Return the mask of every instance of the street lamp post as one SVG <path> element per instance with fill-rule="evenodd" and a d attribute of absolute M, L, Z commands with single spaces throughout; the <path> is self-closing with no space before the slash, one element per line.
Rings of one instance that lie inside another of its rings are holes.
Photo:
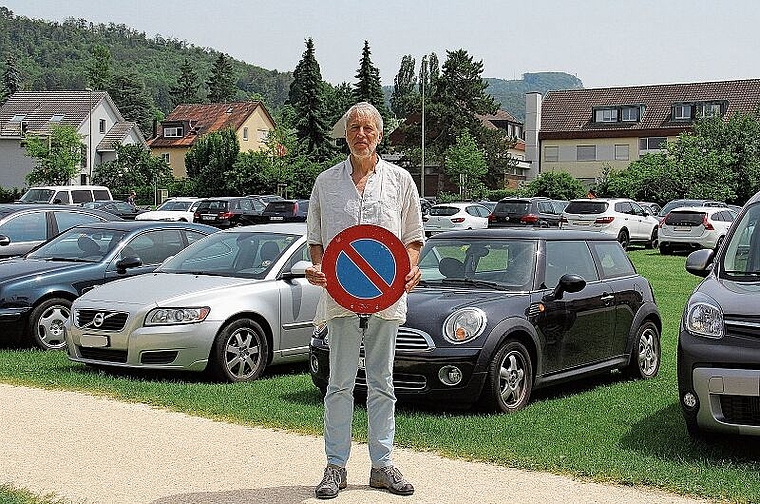
<path fill-rule="evenodd" d="M 421 90 L 422 104 L 421 111 L 422 109 L 421 118 L 421 169 L 420 192 L 421 197 L 425 198 L 425 82 L 427 78 L 427 62 L 426 55 L 423 55 L 421 63 L 421 71 L 422 77 Z"/>
<path fill-rule="evenodd" d="M 88 87 L 84 89 L 89 92 L 89 108 L 88 112 L 89 122 L 88 147 L 88 154 L 87 158 L 89 171 L 88 183 L 90 183 L 92 178 L 92 165 L 94 161 L 94 157 L 92 154 L 92 97 L 93 89 Z"/>

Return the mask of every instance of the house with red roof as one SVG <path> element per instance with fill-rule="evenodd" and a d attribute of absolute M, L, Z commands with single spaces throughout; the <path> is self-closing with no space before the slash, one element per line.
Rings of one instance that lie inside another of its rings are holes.
<path fill-rule="evenodd" d="M 263 104 L 258 101 L 202 104 L 180 104 L 159 124 L 155 124 L 153 136 L 147 141 L 153 155 L 163 157 L 172 169 L 175 178 L 187 178 L 185 155 L 198 138 L 206 134 L 230 128 L 235 132 L 242 152 L 263 150 L 269 131 L 275 130 L 275 122 Z"/>

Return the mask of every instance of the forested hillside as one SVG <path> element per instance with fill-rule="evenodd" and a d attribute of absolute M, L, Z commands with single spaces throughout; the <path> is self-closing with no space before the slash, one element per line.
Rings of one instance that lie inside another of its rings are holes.
<path fill-rule="evenodd" d="M 122 70 L 133 72 L 142 77 L 146 89 L 158 109 L 165 113 L 173 109 L 169 89 L 176 84 L 183 61 L 188 59 L 204 84 L 219 53 L 216 49 L 198 47 L 188 42 L 175 39 L 165 39 L 157 35 L 151 38 L 146 35 L 122 24 L 95 24 L 83 19 L 68 19 L 62 23 L 46 21 L 17 16 L 5 7 L 0 7 L 0 67 L 4 66 L 7 56 L 13 55 L 20 73 L 22 90 L 43 90 L 83 89 L 88 86 L 88 65 L 93 65 L 93 51 L 98 45 L 107 47 L 111 55 L 111 71 L 116 73 Z M 276 108 L 286 100 L 292 73 L 265 69 L 229 58 L 234 70 L 239 100 L 258 95 L 263 98 L 268 107 Z"/>
<path fill-rule="evenodd" d="M 501 108 L 509 112 L 518 119 L 525 121 L 525 93 L 530 92 L 539 92 L 543 94 L 550 90 L 559 90 L 579 88 L 583 87 L 582 81 L 573 75 L 561 72 L 538 72 L 536 73 L 525 73 L 522 80 L 506 80 L 495 78 L 485 78 L 489 85 L 486 90 L 496 101 L 501 103 Z"/>

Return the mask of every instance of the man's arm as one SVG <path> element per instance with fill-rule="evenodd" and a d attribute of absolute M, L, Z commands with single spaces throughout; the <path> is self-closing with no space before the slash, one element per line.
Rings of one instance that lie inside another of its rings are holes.
<path fill-rule="evenodd" d="M 409 256 L 411 269 L 409 273 L 405 278 L 406 283 L 405 288 L 406 292 L 410 292 L 419 282 L 421 277 L 421 273 L 418 264 L 420 252 L 423 245 L 422 241 L 416 241 L 407 245 L 406 249 Z"/>
<path fill-rule="evenodd" d="M 306 278 L 311 284 L 326 287 L 327 283 L 326 276 L 321 270 L 321 265 L 324 252 L 323 246 L 319 244 L 311 244 L 309 247 L 309 252 L 312 262 L 312 266 L 306 269 Z"/>

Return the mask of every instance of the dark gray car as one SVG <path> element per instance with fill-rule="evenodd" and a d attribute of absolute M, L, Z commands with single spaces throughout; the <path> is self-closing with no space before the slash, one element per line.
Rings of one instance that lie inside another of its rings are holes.
<path fill-rule="evenodd" d="M 562 212 L 567 204 L 567 201 L 553 200 L 543 197 L 515 198 L 503 198 L 497 203 L 489 217 L 488 228 L 525 226 L 548 227 L 558 227 Z"/>

